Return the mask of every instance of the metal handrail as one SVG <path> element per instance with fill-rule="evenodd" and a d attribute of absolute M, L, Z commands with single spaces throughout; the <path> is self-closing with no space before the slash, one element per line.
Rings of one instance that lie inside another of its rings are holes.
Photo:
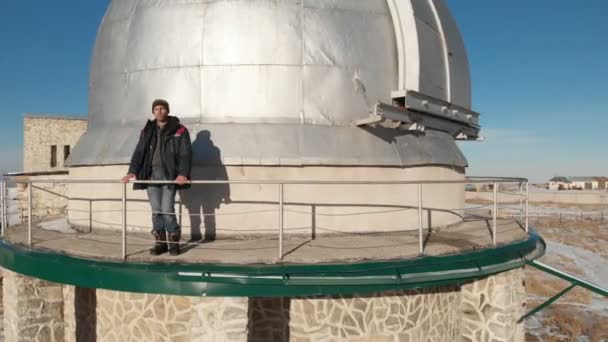
<path fill-rule="evenodd" d="M 278 260 L 282 262 L 284 255 L 284 185 L 417 185 L 418 201 L 418 227 L 419 255 L 424 256 L 423 211 L 423 185 L 434 184 L 493 184 L 494 197 L 492 223 L 492 244 L 496 246 L 498 199 L 498 184 L 507 183 L 517 183 L 522 191 L 524 183 L 526 188 L 525 209 L 522 200 L 521 216 L 525 216 L 525 230 L 528 234 L 528 180 L 524 178 L 487 177 L 470 177 L 460 180 L 421 180 L 399 181 L 330 181 L 308 180 L 194 180 L 186 182 L 186 184 L 233 184 L 278 185 L 278 204 L 279 255 Z M 28 247 L 32 247 L 32 217 L 33 213 L 32 202 L 32 183 L 47 184 L 122 184 L 121 210 L 122 214 L 122 261 L 127 260 L 127 184 L 179 184 L 175 181 L 130 180 L 126 182 L 119 180 L 102 180 L 98 179 L 80 180 L 73 180 L 45 179 L 33 180 L 26 176 L 19 176 L 21 179 L 15 179 L 9 175 L 8 179 L 16 183 L 28 184 Z M 1 195 L 2 236 L 4 237 L 7 218 L 6 213 L 6 185 L 7 177 L 2 179 Z"/>
<path fill-rule="evenodd" d="M 236 184 L 277 185 L 281 184 L 288 185 L 402 185 L 435 184 L 481 184 L 504 183 L 526 183 L 528 179 L 522 178 L 497 178 L 485 180 L 477 180 L 469 178 L 462 180 L 423 180 L 401 181 L 331 181 L 309 180 L 194 180 L 188 181 L 184 184 Z M 64 184 L 115 184 L 124 183 L 120 180 L 116 180 L 110 179 L 106 180 L 98 179 L 66 180 L 52 179 L 36 179 L 34 183 L 51 184 L 57 183 Z M 128 183 L 137 184 L 179 184 L 175 181 L 129 180 Z M 20 180 L 8 178 L 13 182 L 18 183 L 29 183 L 27 179 Z"/>

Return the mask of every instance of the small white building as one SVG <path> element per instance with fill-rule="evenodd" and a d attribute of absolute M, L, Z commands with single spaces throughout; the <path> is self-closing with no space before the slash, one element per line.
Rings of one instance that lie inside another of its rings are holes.
<path fill-rule="evenodd" d="M 570 180 L 572 181 L 572 185 L 574 189 L 581 190 L 594 190 L 598 189 L 598 183 L 595 179 L 594 177 L 571 177 Z"/>
<path fill-rule="evenodd" d="M 572 182 L 566 177 L 559 177 L 557 176 L 552 178 L 549 182 L 549 189 L 552 190 L 563 190 L 570 189 L 572 184 Z"/>
<path fill-rule="evenodd" d="M 554 190 L 593 190 L 604 189 L 608 188 L 608 178 L 604 177 L 566 177 L 556 176 L 549 181 L 549 189 Z"/>
<path fill-rule="evenodd" d="M 596 177 L 596 181 L 598 182 L 598 188 L 602 190 L 607 189 L 608 189 L 608 177 Z"/>

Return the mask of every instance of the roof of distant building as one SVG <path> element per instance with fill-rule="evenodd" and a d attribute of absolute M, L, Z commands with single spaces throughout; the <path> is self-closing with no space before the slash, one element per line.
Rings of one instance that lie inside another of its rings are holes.
<path fill-rule="evenodd" d="M 574 182 L 591 182 L 598 181 L 598 182 L 607 181 L 608 183 L 608 177 L 604 177 L 580 176 L 572 176 L 566 177 L 560 176 L 556 176 L 549 180 L 551 182 L 571 183 Z"/>
<path fill-rule="evenodd" d="M 591 182 L 595 181 L 595 177 L 567 177 L 573 182 Z"/>
<path fill-rule="evenodd" d="M 556 176 L 551 179 L 550 182 L 556 182 L 567 183 L 571 183 L 571 181 L 566 177 Z"/>

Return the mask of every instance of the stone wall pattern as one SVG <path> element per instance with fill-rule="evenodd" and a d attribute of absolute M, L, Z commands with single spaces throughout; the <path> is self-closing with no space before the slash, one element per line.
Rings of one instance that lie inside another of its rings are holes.
<path fill-rule="evenodd" d="M 473 282 L 462 287 L 462 341 L 494 341 L 498 342 L 517 341 L 524 341 L 525 337 L 524 325 L 516 322 L 525 312 L 525 304 L 526 294 L 523 282 L 524 277 L 523 269 L 516 269 Z"/>
<path fill-rule="evenodd" d="M 23 169 L 23 172 L 37 172 L 65 170 L 64 163 L 64 145 L 70 145 L 70 152 L 82 134 L 86 131 L 88 124 L 87 119 L 37 116 L 26 115 L 24 119 Z M 57 167 L 51 167 L 51 145 L 57 145 Z"/>
<path fill-rule="evenodd" d="M 185 297 L 149 294 L 129 293 L 104 290 L 97 290 L 97 341 L 123 342 L 128 335 L 129 341 L 165 341 L 170 342 L 191 341 L 190 334 L 191 328 L 190 321 L 192 311 L 190 297 Z"/>
<path fill-rule="evenodd" d="M 460 303 L 460 289 L 455 288 L 443 288 L 379 293 L 372 295 L 345 297 L 340 296 L 297 299 L 292 301 L 290 315 L 290 341 L 368 341 L 385 340 L 408 341 L 456 341 L 460 333 L 460 318 L 458 314 Z"/>
<path fill-rule="evenodd" d="M 99 289 L 88 289 L 51 283 L 4 270 L 3 291 L 5 341 L 98 341 L 102 342 L 143 341 L 224 341 L 232 342 L 279 341 L 311 342 L 316 341 L 475 341 L 524 342 L 524 325 L 516 323 L 524 312 L 525 290 L 523 284 L 523 271 L 518 269 L 462 285 L 429 289 L 395 291 L 355 296 L 325 296 L 289 298 L 192 297 L 119 292 Z"/>
<path fill-rule="evenodd" d="M 4 317 L 5 341 L 10 342 L 64 342 L 63 304 L 63 294 L 62 285 L 24 276 L 7 270 L 3 270 L 3 295 Z"/>
<path fill-rule="evenodd" d="M 35 183 L 36 180 L 44 179 L 47 180 L 59 180 L 66 179 L 67 175 L 42 175 L 38 176 L 33 176 L 28 178 L 34 183 L 32 186 L 32 215 L 33 219 L 46 218 L 50 216 L 67 215 L 67 208 L 68 204 L 67 193 L 68 188 L 66 183 Z M 18 184 L 17 201 L 17 208 L 21 222 L 26 222 L 28 213 L 28 184 Z"/>

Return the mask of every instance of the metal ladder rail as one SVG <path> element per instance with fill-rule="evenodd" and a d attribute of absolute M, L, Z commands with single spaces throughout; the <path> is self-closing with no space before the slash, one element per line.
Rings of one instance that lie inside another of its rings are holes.
<path fill-rule="evenodd" d="M 531 316 L 542 310 L 563 296 L 577 286 L 579 286 L 588 290 L 608 298 L 608 290 L 599 286 L 566 273 L 558 269 L 535 260 L 531 260 L 526 263 L 535 268 L 570 282 L 571 285 L 569 286 L 530 311 L 521 317 L 518 321 L 520 323 L 526 318 Z"/>

